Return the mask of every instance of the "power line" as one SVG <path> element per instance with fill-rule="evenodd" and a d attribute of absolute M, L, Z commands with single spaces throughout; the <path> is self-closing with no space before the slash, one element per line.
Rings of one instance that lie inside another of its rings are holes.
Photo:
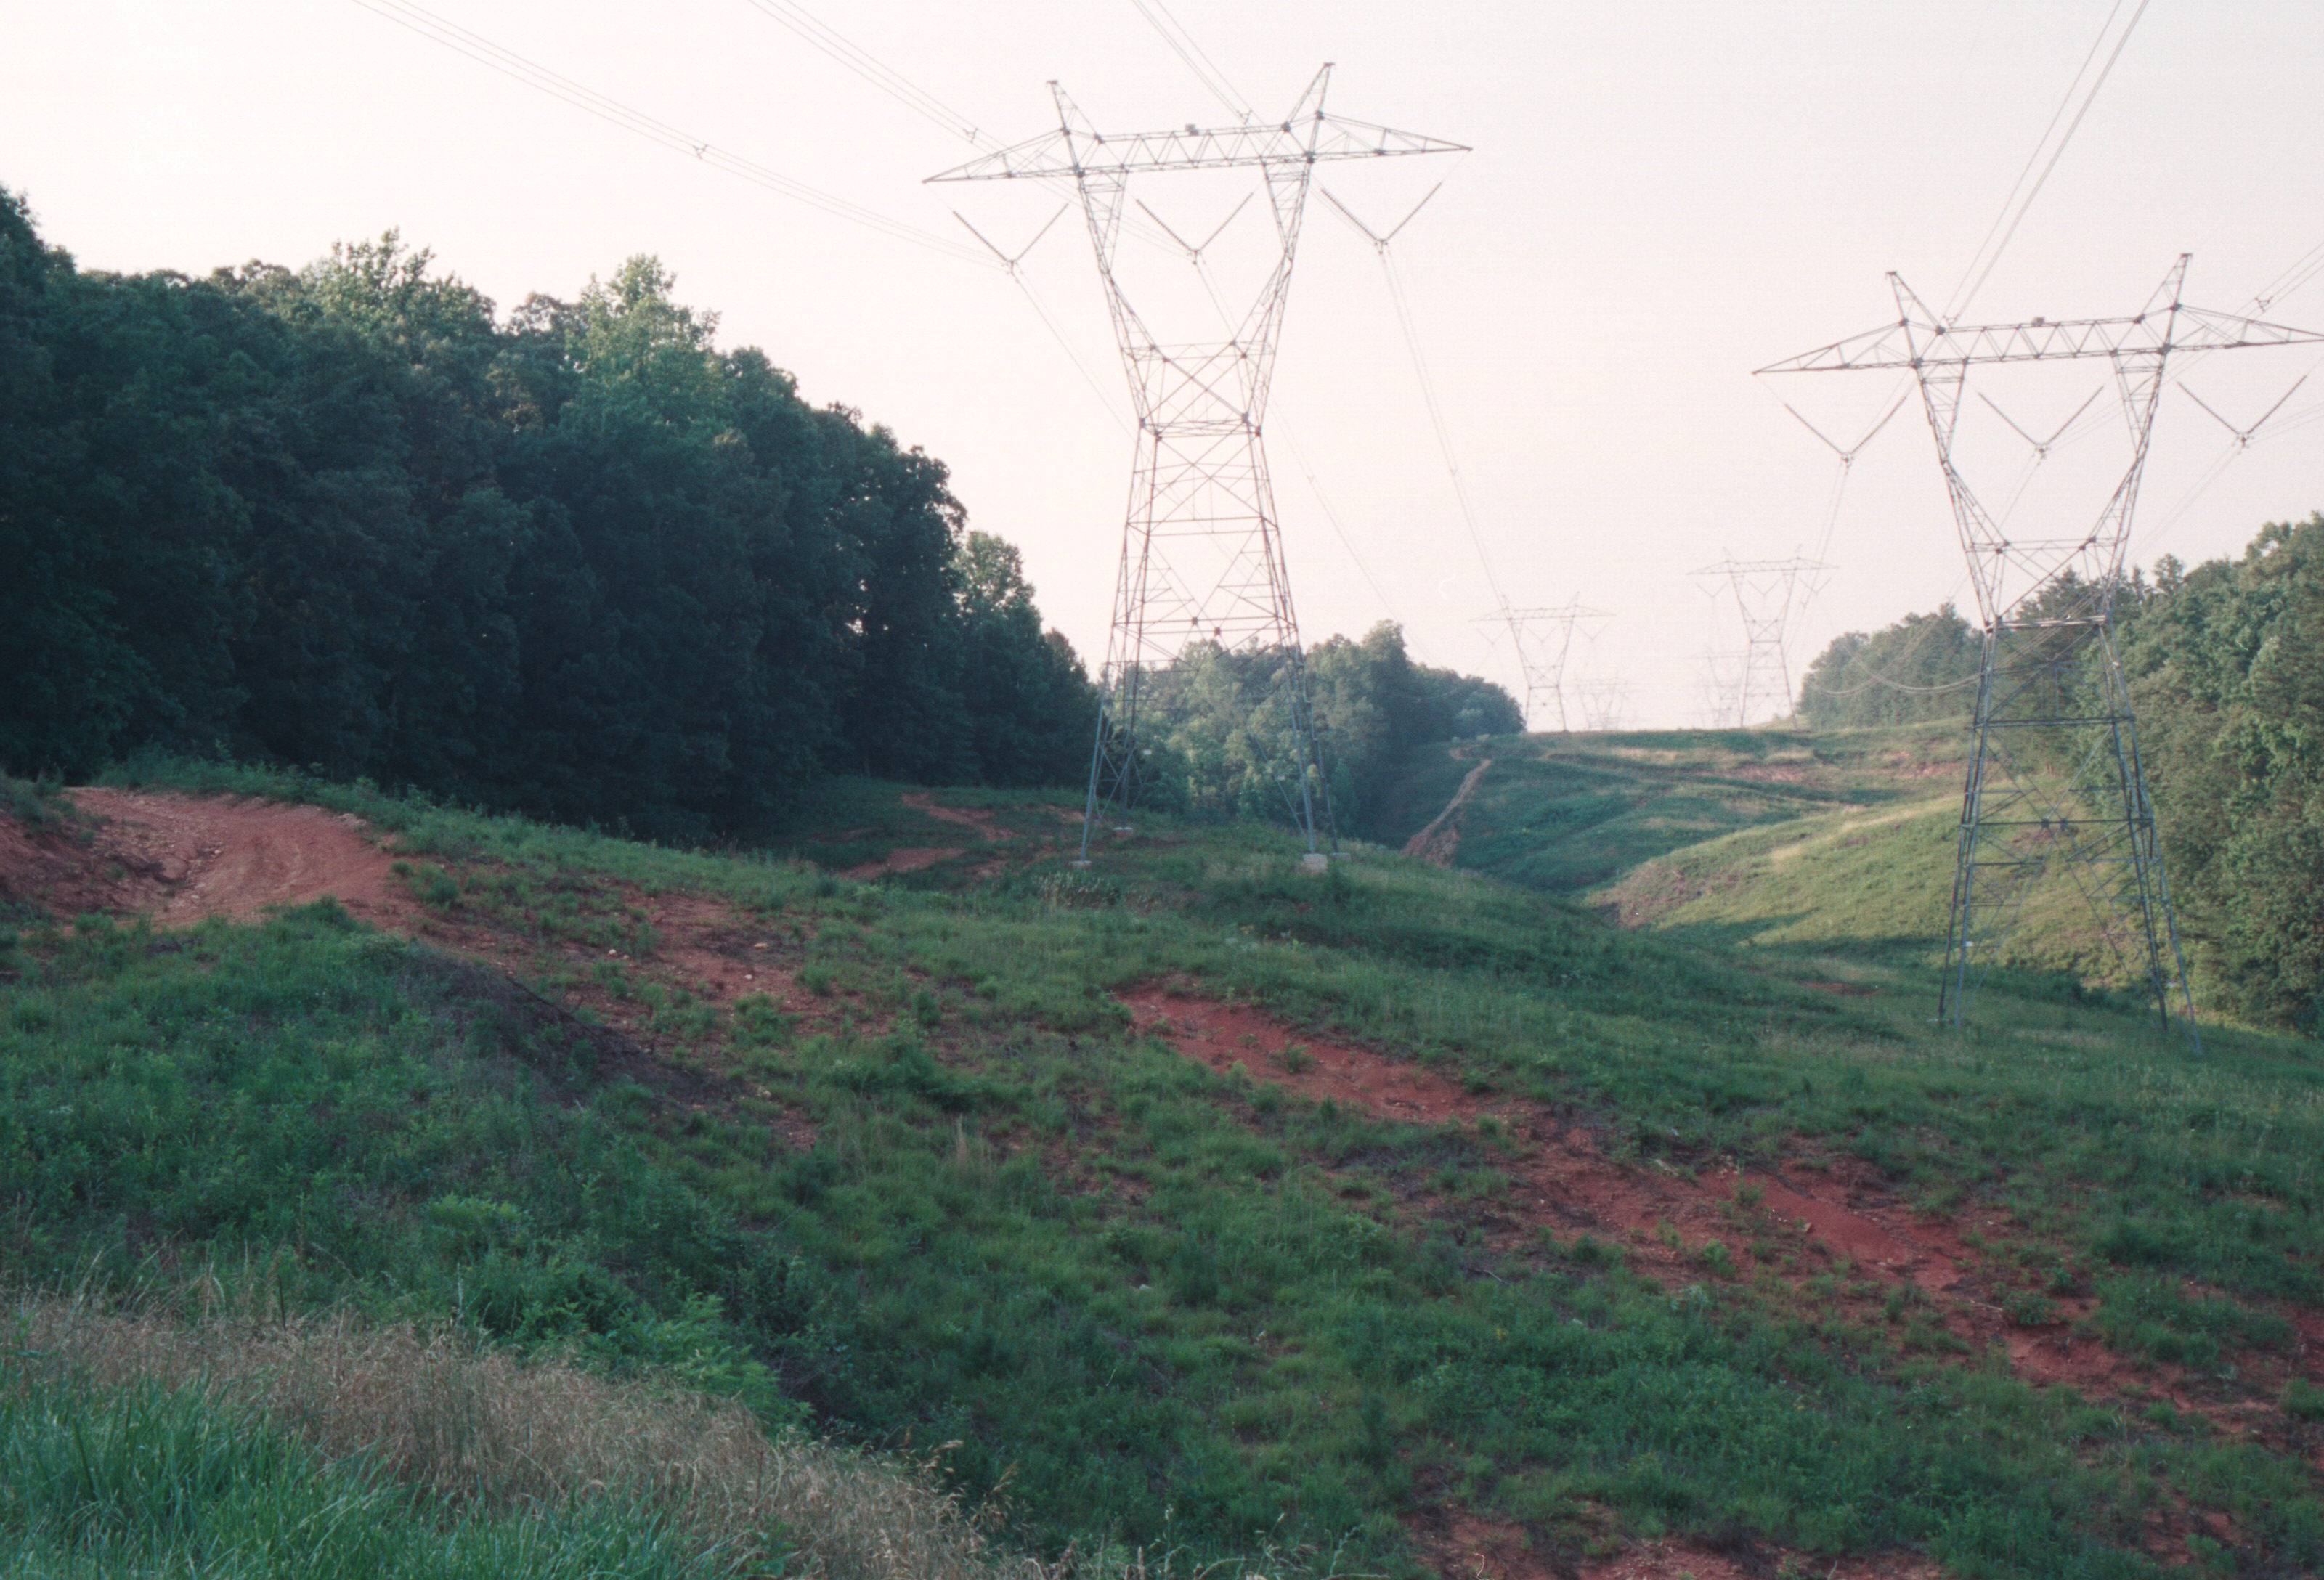
<path fill-rule="evenodd" d="M 1945 313 L 1946 322 L 1956 321 L 1986 281 L 2084 119 L 2151 2 L 2141 0 L 2062 132 L 2044 161 L 2042 154 L 2102 46 L 2125 0 L 2116 1 L 2061 101 L 1979 248 Z M 2037 161 L 2041 166 L 2038 175 L 2034 173 Z"/>
<path fill-rule="evenodd" d="M 961 261 L 991 267 L 983 254 L 945 237 L 828 193 L 724 150 L 565 77 L 407 0 L 354 0 L 355 4 L 517 81 L 668 149 L 844 220 Z"/>
<path fill-rule="evenodd" d="M 1130 0 L 1132 4 L 1202 85 L 1239 118 L 1248 122 L 1253 115 L 1252 106 L 1233 87 L 1161 0 Z"/>
<path fill-rule="evenodd" d="M 1134 429 L 1115 406 L 1098 379 L 1080 356 L 1031 286 L 1019 267 L 1023 260 L 1072 206 L 1068 203 L 1061 207 L 1014 255 L 1006 253 L 956 209 L 953 216 L 998 259 L 1052 337 L 1099 400 L 1100 405 L 1126 435 Z"/>
<path fill-rule="evenodd" d="M 2266 312 L 2275 301 L 2299 289 L 2324 270 L 2324 243 L 2319 243 L 2263 288 L 2252 299 L 2252 311 Z"/>
<path fill-rule="evenodd" d="M 1434 188 L 1404 218 L 1384 234 L 1374 231 L 1325 188 L 1322 193 L 1327 201 L 1372 244 L 1381 264 L 1383 274 L 1438 447 L 1451 479 L 1462 518 L 1499 610 L 1506 613 L 1511 605 L 1491 561 L 1418 336 L 1414 317 L 1390 251 L 1389 243 L 1438 189 Z M 1512 639 L 1522 640 L 1512 623 Z"/>
<path fill-rule="evenodd" d="M 991 146 L 973 120 L 935 96 L 789 0 L 748 0 L 752 5 L 838 63 L 931 122 L 980 147 Z"/>

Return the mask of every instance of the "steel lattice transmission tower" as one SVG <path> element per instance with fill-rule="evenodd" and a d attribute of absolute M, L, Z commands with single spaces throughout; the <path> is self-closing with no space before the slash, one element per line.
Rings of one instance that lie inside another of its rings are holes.
<path fill-rule="evenodd" d="M 1831 567 L 1796 556 L 1787 560 L 1742 561 L 1730 557 L 1690 574 L 1696 578 L 1724 583 L 1736 601 L 1746 638 L 1735 694 L 1734 723 L 1745 726 L 1758 709 L 1772 705 L 1774 717 L 1787 716 L 1794 707 L 1785 645 L 1788 620 L 1802 607 L 1801 581 Z"/>
<path fill-rule="evenodd" d="M 2323 341 L 2321 335 L 2186 306 L 2179 296 L 2189 257 L 2181 255 L 2141 312 L 2126 317 L 1972 326 L 1945 323 L 1891 274 L 1899 318 L 1886 326 L 1763 369 L 1763 372 L 1909 369 L 1918 381 L 1980 610 L 1984 650 L 1960 825 L 1941 1015 L 1958 1024 L 2034 882 L 2052 870 L 2069 874 L 2101 917 L 2110 945 L 2140 974 L 2166 1025 L 2175 1005 L 2192 1033 L 2193 1008 L 2135 739 L 2135 720 L 2112 630 L 2113 609 L 2167 362 L 2172 354 Z M 2010 530 L 1982 505 L 1955 464 L 1955 432 L 1971 366 L 2069 359 L 2107 360 L 2130 434 L 2130 461 L 2092 524 L 2046 523 L 2025 534 Z"/>
<path fill-rule="evenodd" d="M 1480 617 L 1478 623 L 1506 626 L 1511 636 L 1525 682 L 1524 712 L 1528 729 L 1536 716 L 1537 701 L 1545 696 L 1554 703 L 1559 733 L 1570 733 L 1563 677 L 1576 629 L 1582 621 L 1607 619 L 1607 611 L 1583 606 L 1577 602 L 1553 608 L 1506 609 L 1491 616 Z"/>
<path fill-rule="evenodd" d="M 1577 684 L 1585 730 L 1596 732 L 1614 731 L 1620 730 L 1627 705 L 1634 689 L 1617 675 L 1587 675 Z"/>
<path fill-rule="evenodd" d="M 1324 114 L 1327 64 L 1281 121 L 1128 134 L 1100 134 L 1054 81 L 1057 129 L 930 179 L 1072 179 L 1081 200 L 1139 425 L 1085 812 L 1083 858 L 1100 813 L 1125 814 L 1140 791 L 1139 715 L 1145 691 L 1193 648 L 1258 660 L 1275 714 L 1266 730 L 1287 745 L 1276 777 L 1313 853 L 1323 785 L 1304 662 L 1261 436 L 1301 225 L 1316 163 L 1465 151 L 1464 146 Z M 1133 177 L 1239 169 L 1258 170 L 1271 210 L 1277 247 L 1272 268 L 1246 314 L 1225 339 L 1167 337 L 1150 326 L 1126 294 L 1114 263 Z"/>

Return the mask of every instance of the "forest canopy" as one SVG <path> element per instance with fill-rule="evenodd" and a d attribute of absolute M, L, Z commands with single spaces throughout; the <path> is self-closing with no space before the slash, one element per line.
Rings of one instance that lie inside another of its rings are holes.
<path fill-rule="evenodd" d="M 659 262 L 638 256 L 571 301 L 535 294 L 507 313 L 391 232 L 295 271 L 257 262 L 201 277 L 86 271 L 39 236 L 23 198 L 0 188 L 0 770 L 76 777 L 143 750 L 269 762 L 488 807 L 687 841 L 774 830 L 826 774 L 990 785 L 1079 785 L 1088 770 L 1097 696 L 1071 645 L 1044 625 L 1013 547 L 968 526 L 942 463 L 843 406 L 811 406 L 762 351 L 719 347 L 715 317 L 678 303 Z M 1354 816 L 1415 741 L 1522 726 L 1506 694 L 1482 682 L 1410 665 L 1393 626 L 1355 643 L 1334 638 L 1308 655 L 1336 791 Z M 1262 813 L 1266 721 L 1235 707 L 1249 664 L 1194 654 L 1168 689 L 1181 705 L 1154 721 L 1171 802 L 1193 812 Z"/>
<path fill-rule="evenodd" d="M 824 771 L 1008 784 L 1069 777 L 1093 722 L 1092 693 L 1071 650 L 1044 633 L 1012 551 L 966 528 L 942 464 L 841 407 L 812 408 L 761 352 L 717 348 L 714 319 L 674 302 L 667 271 L 638 257 L 571 302 L 534 295 L 509 315 L 389 234 L 294 271 L 262 263 L 195 278 L 84 272 L 37 237 L 21 200 L 0 192 L 0 661 L 12 679 L 0 715 L 0 763 L 15 771 L 79 774 L 141 748 L 272 760 L 572 821 L 604 821 L 672 838 L 763 826 Z"/>
<path fill-rule="evenodd" d="M 2299 524 L 2266 524 L 2239 558 L 2214 560 L 2190 570 L 2166 556 L 2150 578 L 2135 572 L 2116 592 L 2116 641 L 2136 712 L 2138 748 L 2148 779 L 2181 931 L 2202 999 L 2249 1021 L 2324 1033 L 2324 514 Z M 1949 606 L 1871 633 L 1839 637 L 1811 666 L 1799 703 L 1803 719 L 1822 729 L 1971 715 L 1981 636 Z"/>

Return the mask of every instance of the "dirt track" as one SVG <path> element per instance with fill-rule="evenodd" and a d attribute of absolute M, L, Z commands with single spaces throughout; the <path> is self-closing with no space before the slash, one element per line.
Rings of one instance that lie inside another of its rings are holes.
<path fill-rule="evenodd" d="M 1152 985 L 1121 995 L 1136 1025 L 1222 1074 L 1239 1067 L 1250 1079 L 1379 1116 L 1419 1125 L 1496 1123 L 1518 1144 L 1499 1165 L 1514 1187 L 1479 1226 L 1487 1243 L 1515 1249 L 1545 1228 L 1564 1238 L 1585 1232 L 1622 1244 L 1631 1266 L 1677 1289 L 1717 1275 L 1703 1252 L 1713 1241 L 1724 1246 L 1734 1275 L 1748 1280 L 1759 1266 L 1755 1245 L 1791 1258 L 1778 1276 L 1797 1290 L 1817 1274 L 1840 1270 L 1858 1291 L 1841 1302 L 1868 1320 L 1888 1291 L 1904 1288 L 1913 1306 L 1978 1355 L 1997 1348 L 2020 1377 L 2105 1394 L 2130 1383 L 2209 1419 L 2231 1436 L 2251 1426 L 2237 1411 L 2211 1410 L 2194 1398 L 2182 1368 L 2164 1364 L 2145 1368 L 2074 1329 L 2097 1306 L 2090 1296 L 2058 1298 L 2054 1321 L 2030 1328 L 2008 1321 L 1970 1244 L 1971 1234 L 2006 1238 L 2014 1229 L 2004 1214 L 1969 1224 L 1914 1210 L 1874 1168 L 1847 1157 L 1744 1173 L 1730 1162 L 1694 1176 L 1604 1155 L 1594 1129 L 1507 1094 L 1471 1092 L 1455 1077 L 1368 1050 L 1314 1038 L 1252 1008 Z M 2324 1378 L 2324 1331 L 2309 1337 L 2297 1364 L 2303 1374 Z"/>
<path fill-rule="evenodd" d="M 1403 854 L 1448 868 L 1452 865 L 1459 845 L 1461 815 L 1485 773 L 1493 766 L 1493 758 L 1484 758 L 1466 775 L 1451 801 L 1427 826 L 1409 839 L 1403 848 Z M 1454 748 L 1453 756 L 1460 757 L 1462 749 Z"/>
<path fill-rule="evenodd" d="M 69 794 L 90 822 L 30 831 L 14 820 L 0 820 L 0 897 L 31 904 L 65 920 L 89 912 L 143 914 L 163 927 L 189 926 L 210 915 L 248 919 L 272 906 L 300 905 L 333 895 L 353 913 L 383 926 L 405 927 L 413 906 L 391 882 L 392 856 L 366 823 L 353 815 L 257 800 L 198 798 L 163 793 L 88 787 Z"/>
<path fill-rule="evenodd" d="M 78 806 L 107 821 L 99 826 L 97 842 L 124 871 L 124 907 L 146 912 L 162 927 L 185 926 L 213 915 L 247 919 L 272 906 L 300 905 L 332 895 L 351 912 L 385 925 L 401 923 L 411 907 L 389 886 L 392 857 L 368 825 L 353 814 L 335 814 L 319 808 L 245 799 L 203 799 L 158 793 L 93 788 L 72 793 Z"/>

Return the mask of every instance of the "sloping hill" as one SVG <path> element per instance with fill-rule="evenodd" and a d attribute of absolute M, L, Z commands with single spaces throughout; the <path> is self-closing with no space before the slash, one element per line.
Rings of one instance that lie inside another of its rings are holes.
<path fill-rule="evenodd" d="M 899 1449 L 1055 1574 L 1218 1573 L 1676 1576 L 2158 1575 L 2188 1560 L 2287 1575 L 2324 1566 L 2317 1419 L 2324 1417 L 2324 1071 L 2306 1043 L 2224 1032 L 2200 1060 L 2133 1013 L 1997 989 L 1972 1033 L 1932 1030 L 1907 967 L 1887 982 L 1781 948 L 1711 948 L 1677 931 L 1623 930 L 1559 897 L 1374 850 L 1311 876 L 1274 831 L 1143 820 L 1083 871 L 1065 865 L 1065 819 L 1040 797 L 852 785 L 796 858 L 671 850 L 266 776 L 189 767 L 12 822 L 13 931 L 0 941 L 0 1268 L 21 1285 L 134 1279 L 185 1320 L 247 1296 L 273 1311 L 344 1310 L 747 1405 L 767 1428 Z M 1685 864 L 1686 820 L 1731 813 L 1756 861 L 1785 872 L 1913 837 L 1909 796 L 1880 797 L 1881 741 L 1849 758 L 1636 738 L 1590 773 L 1634 776 L 1628 847 Z M 155 920 L 243 848 L 250 874 L 282 869 L 264 832 L 328 828 L 374 889 L 254 919 Z M 1743 801 L 1821 795 L 1813 816 L 1751 825 Z M 233 813 L 248 841 L 165 838 Z M 0 1541 L 52 1541 L 18 1519 L 0 1492 Z M 1674 771 L 1699 753 L 1719 771 L 1698 791 Z"/>
<path fill-rule="evenodd" d="M 1960 781 L 1961 744 L 1957 728 L 1916 727 L 1812 734 L 1784 730 L 1682 731 L 1508 737 L 1430 749 L 1410 767 L 1395 803 L 1413 826 L 1381 831 L 1398 844 L 1437 814 L 1476 759 L 1491 759 L 1458 815 L 1452 864 L 1551 893 L 1575 895 L 1614 879 L 1648 860 L 1723 834 L 1845 808 L 1873 808 L 1923 798 Z"/>
<path fill-rule="evenodd" d="M 1939 724 L 1812 733 L 1778 730 L 1508 738 L 1441 749 L 1413 766 L 1410 795 L 1444 776 L 1447 764 L 1471 769 L 1459 806 L 1447 805 L 1426 836 L 1429 858 L 1576 899 L 1628 928 L 1647 928 L 1710 947 L 1778 950 L 1902 968 L 1932 996 L 1947 932 L 1965 742 L 1957 724 Z M 2128 978 L 2089 905 L 2062 876 L 2030 894 L 1996 962 L 2043 991 L 2118 985 Z"/>

